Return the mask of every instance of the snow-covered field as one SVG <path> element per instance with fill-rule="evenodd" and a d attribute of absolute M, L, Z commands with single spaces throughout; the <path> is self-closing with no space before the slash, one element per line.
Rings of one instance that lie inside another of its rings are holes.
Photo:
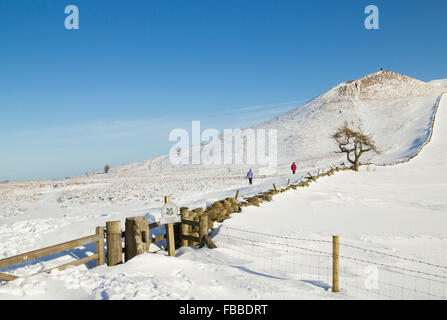
<path fill-rule="evenodd" d="M 0 242 L 0 259 L 94 233 L 95 227 L 111 220 L 123 220 L 127 217 L 145 215 L 151 222 L 158 219 L 164 195 L 171 195 L 175 203 L 195 209 L 232 195 L 238 190 L 245 196 L 268 190 L 273 182 L 282 187 L 290 177 L 293 184 L 309 171 L 328 168 L 345 160 L 339 155 L 331 154 L 335 147 L 327 136 L 346 119 L 356 121 L 360 119 L 366 132 L 373 133 L 382 154 L 367 159 L 376 165 L 364 166 L 359 173 L 345 171 L 319 180 L 308 188 L 291 191 L 275 196 L 273 202 L 246 208 L 216 228 L 213 235 L 218 249 L 183 248 L 177 251 L 177 258 L 167 257 L 163 251 L 141 255 L 125 264 L 111 268 L 104 266 L 88 269 L 91 265 L 71 268 L 62 272 L 21 278 L 0 287 L 0 299 L 36 299 L 47 298 L 90 299 L 339 299 L 362 298 L 446 298 L 447 262 L 447 201 L 445 197 L 447 189 L 447 146 L 445 141 L 447 121 L 447 96 L 440 101 L 431 142 L 424 147 L 418 156 L 408 162 L 392 166 L 379 166 L 406 160 L 413 156 L 429 138 L 437 101 L 445 88 L 440 85 L 431 85 L 409 78 L 378 73 L 378 78 L 369 76 L 360 81 L 341 84 L 305 105 L 260 126 L 264 128 L 279 128 L 279 169 L 274 175 L 256 176 L 254 185 L 249 187 L 244 179 L 245 167 L 171 167 L 166 156 L 114 169 L 109 176 L 97 175 L 60 181 L 14 182 L 0 184 Z M 35 263 L 0 271 L 23 276 L 29 275 L 89 254 L 95 249 L 89 246 L 57 257 L 52 261 L 40 260 Z M 331 292 L 331 235 L 340 235 L 341 292 L 336 294 Z M 364 282 L 377 270 L 380 289 L 365 290 Z M 290 160 L 299 163 L 298 175 L 292 177 L 288 171 Z M 390 255 L 410 258 L 399 259 Z"/>

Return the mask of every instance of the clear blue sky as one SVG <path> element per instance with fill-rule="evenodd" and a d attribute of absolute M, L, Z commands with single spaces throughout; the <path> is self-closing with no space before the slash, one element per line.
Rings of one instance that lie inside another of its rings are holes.
<path fill-rule="evenodd" d="M 202 120 L 202 128 L 230 128 L 243 127 L 273 117 L 319 94 L 340 82 L 358 78 L 376 71 L 381 67 L 425 80 L 447 78 L 447 2 L 414 0 L 361 1 L 233 0 L 132 1 L 100 0 L 0 0 L 0 145 L 0 180 L 62 178 L 102 169 L 106 163 L 113 167 L 167 153 L 173 142 L 168 142 L 168 133 L 175 128 L 190 128 L 192 120 Z M 364 8 L 371 3 L 380 8 L 380 30 L 371 31 L 364 29 Z M 64 8 L 70 4 L 78 5 L 80 13 L 80 30 L 66 30 Z"/>

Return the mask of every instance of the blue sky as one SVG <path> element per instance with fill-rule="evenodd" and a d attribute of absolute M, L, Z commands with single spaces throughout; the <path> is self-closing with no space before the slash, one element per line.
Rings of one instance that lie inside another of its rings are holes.
<path fill-rule="evenodd" d="M 192 120 L 200 120 L 203 128 L 232 128 L 243 127 L 271 118 L 312 98 L 340 82 L 359 78 L 382 67 L 424 80 L 447 78 L 446 1 L 400 1 L 396 0 L 378 1 L 292 1 L 174 0 L 166 1 L 144 0 L 125 1 L 1 0 L 0 5 L 0 145 L 0 180 L 17 180 L 62 178 L 102 169 L 106 163 L 113 167 L 167 153 L 173 144 L 168 139 L 169 132 L 176 127 L 190 130 Z M 365 30 L 364 25 L 364 8 L 371 3 L 380 9 L 380 30 Z M 79 30 L 66 30 L 64 8 L 71 3 L 79 7 Z"/>

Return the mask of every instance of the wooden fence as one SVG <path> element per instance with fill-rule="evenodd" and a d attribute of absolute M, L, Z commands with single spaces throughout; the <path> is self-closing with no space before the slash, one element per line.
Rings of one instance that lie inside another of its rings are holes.
<path fill-rule="evenodd" d="M 106 236 L 107 242 L 107 266 L 113 266 L 129 260 L 138 255 L 149 251 L 149 245 L 159 243 L 165 240 L 168 253 L 169 256 L 175 256 L 175 249 L 180 247 L 195 246 L 202 247 L 206 245 L 210 248 L 216 248 L 208 233 L 213 224 L 209 224 L 208 215 L 201 209 L 190 211 L 186 208 L 181 208 L 181 222 L 170 225 L 169 224 L 163 225 L 159 222 L 147 223 L 147 219 L 143 217 L 132 217 L 126 218 L 125 230 L 121 231 L 120 221 L 107 222 Z M 150 231 L 163 226 L 165 227 L 164 233 L 157 236 L 150 237 Z M 112 230 L 119 230 L 119 236 L 117 236 L 117 232 Z M 122 245 L 124 238 L 124 248 Z"/>
<path fill-rule="evenodd" d="M 44 248 L 0 260 L 0 270 L 11 266 L 20 264 L 51 255 L 86 245 L 93 243 L 96 243 L 96 254 L 64 264 L 38 273 L 48 273 L 55 269 L 63 270 L 69 266 L 76 266 L 84 264 L 91 261 L 96 260 L 96 266 L 103 265 L 105 260 L 104 249 L 104 227 L 97 227 L 95 234 L 81 238 Z M 0 273 L 0 280 L 7 281 L 15 280 L 19 276 L 4 273 Z"/>
<path fill-rule="evenodd" d="M 164 225 L 166 233 L 150 238 L 150 230 L 163 226 L 160 222 L 148 223 L 146 218 L 142 217 L 131 217 L 126 219 L 126 226 L 125 231 L 122 231 L 120 221 L 107 221 L 106 228 L 97 226 L 95 234 L 55 245 L 49 247 L 28 252 L 0 260 L 0 270 L 6 268 L 17 265 L 93 243 L 96 243 L 96 253 L 90 256 L 72 261 L 68 263 L 37 273 L 50 273 L 53 269 L 63 270 L 70 266 L 78 266 L 96 260 L 96 266 L 104 265 L 106 260 L 108 266 L 113 266 L 129 260 L 138 255 L 149 251 L 150 244 L 154 244 L 166 240 L 168 253 L 171 256 L 175 256 L 175 248 L 187 246 L 197 246 L 202 247 L 206 245 L 211 248 L 215 248 L 215 245 L 208 235 L 210 227 L 208 220 L 208 216 L 202 209 L 190 211 L 186 208 L 181 208 L 182 215 L 182 219 L 180 223 Z M 20 276 L 0 272 L 0 281 L 11 281 L 16 279 Z M 105 250 L 105 240 L 107 245 L 107 250 Z M 123 237 L 125 245 L 123 246 Z"/>

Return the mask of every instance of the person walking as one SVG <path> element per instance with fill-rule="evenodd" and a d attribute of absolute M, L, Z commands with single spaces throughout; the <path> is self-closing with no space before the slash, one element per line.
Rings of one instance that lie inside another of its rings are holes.
<path fill-rule="evenodd" d="M 247 177 L 249 181 L 249 184 L 252 185 L 253 173 L 251 168 L 247 173 Z"/>
<path fill-rule="evenodd" d="M 294 174 L 295 174 L 297 167 L 294 161 L 292 165 L 291 164 L 291 169 L 293 173 Z"/>

